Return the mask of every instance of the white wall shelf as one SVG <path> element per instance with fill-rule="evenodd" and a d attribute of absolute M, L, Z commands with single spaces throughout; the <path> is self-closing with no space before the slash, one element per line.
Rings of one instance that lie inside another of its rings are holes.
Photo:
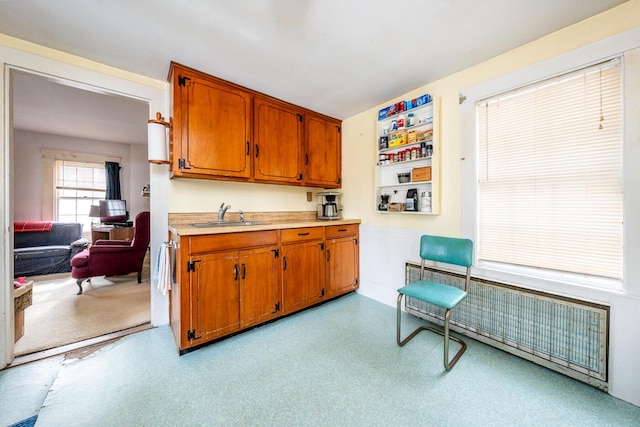
<path fill-rule="evenodd" d="M 439 181 L 439 157 L 440 153 L 439 128 L 439 100 L 433 99 L 430 103 L 419 106 L 382 119 L 377 121 L 377 136 L 378 154 L 376 166 L 376 203 L 375 210 L 379 213 L 388 213 L 422 215 L 430 215 L 439 214 L 440 206 Z M 407 193 L 409 189 L 414 189 L 418 192 L 417 211 L 395 211 L 381 210 L 382 196 L 389 196 L 389 203 L 406 203 Z M 411 178 L 413 168 L 431 167 L 431 179 L 424 181 L 399 182 L 398 174 L 407 172 Z M 402 114 L 406 124 L 409 114 L 413 114 L 414 126 L 406 126 L 396 130 L 397 121 Z M 421 212 L 421 200 L 423 194 L 430 194 L 430 210 Z M 403 153 L 410 153 L 413 148 L 416 152 L 414 159 L 410 154 L 408 160 L 399 160 Z M 405 142 L 394 146 L 391 140 L 400 136 Z M 427 156 L 425 150 L 428 145 L 430 149 Z M 411 139 L 409 132 L 413 132 Z M 385 145 L 383 138 L 387 141 Z"/>

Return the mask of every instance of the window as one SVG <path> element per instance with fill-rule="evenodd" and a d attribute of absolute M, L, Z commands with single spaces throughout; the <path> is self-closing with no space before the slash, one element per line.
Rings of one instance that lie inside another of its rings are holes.
<path fill-rule="evenodd" d="M 477 255 L 479 265 L 528 269 L 532 275 L 572 274 L 619 280 L 623 279 L 623 232 L 622 117 L 623 111 L 621 62 L 616 59 L 532 85 L 509 91 L 476 103 L 477 167 Z"/>
<path fill-rule="evenodd" d="M 104 198 L 106 186 L 104 163 L 98 163 L 78 162 L 62 160 L 56 160 L 56 220 L 66 222 L 78 222 L 83 224 L 83 230 L 91 230 L 91 219 L 89 215 L 90 205 L 98 205 L 99 200 Z"/>

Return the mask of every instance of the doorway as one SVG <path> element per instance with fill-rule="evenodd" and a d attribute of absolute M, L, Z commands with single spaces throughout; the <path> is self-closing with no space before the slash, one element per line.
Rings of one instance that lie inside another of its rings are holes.
<path fill-rule="evenodd" d="M 121 95 L 99 88 L 60 78 L 19 70 L 11 70 L 11 86 L 12 146 L 10 162 L 13 178 L 11 197 L 12 221 L 56 221 L 58 216 L 55 180 L 44 153 L 62 153 L 73 158 L 87 158 L 99 161 L 116 158 L 121 159 L 122 198 L 126 200 L 132 218 L 139 212 L 150 209 L 150 198 L 142 196 L 142 188 L 150 184 L 150 171 L 146 156 L 146 121 L 149 116 L 149 102 Z M 134 287 L 135 278 L 122 277 L 98 279 L 94 281 L 86 294 L 75 296 L 76 285 L 69 273 L 26 277 L 32 283 L 32 305 L 24 310 L 24 334 L 15 344 L 14 349 L 17 356 L 86 340 L 150 322 L 150 270 L 147 266 L 141 286 Z M 125 310 L 128 304 L 135 313 L 113 317 L 115 306 Z M 137 294 L 137 298 L 125 298 L 118 296 L 129 285 Z M 91 240 L 91 234 L 84 224 L 85 237 Z M 121 323 L 122 318 L 131 318 L 130 322 Z"/>

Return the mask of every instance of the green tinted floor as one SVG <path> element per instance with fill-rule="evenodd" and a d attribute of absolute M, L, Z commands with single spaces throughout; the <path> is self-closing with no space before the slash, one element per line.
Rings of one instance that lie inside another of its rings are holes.
<path fill-rule="evenodd" d="M 403 425 L 474 426 L 549 426 L 623 426 L 640 425 L 640 408 L 614 398 L 594 388 L 468 338 L 468 349 L 451 372 L 445 373 L 442 364 L 442 338 L 436 334 L 422 333 L 402 348 L 397 346 L 395 334 L 395 309 L 354 293 L 336 300 L 179 357 L 170 329 L 166 326 L 127 336 L 86 358 L 66 363 L 59 357 L 0 371 L 0 427 L 38 414 L 36 426 L 248 426 L 252 425 L 279 426 L 399 426 Z M 403 325 L 407 330 L 425 322 L 405 314 Z"/>

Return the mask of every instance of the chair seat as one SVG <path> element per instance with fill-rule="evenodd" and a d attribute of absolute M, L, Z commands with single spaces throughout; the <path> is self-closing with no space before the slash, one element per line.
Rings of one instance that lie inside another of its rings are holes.
<path fill-rule="evenodd" d="M 446 285 L 440 283 L 421 280 L 413 282 L 397 290 L 399 293 L 408 296 L 448 309 L 452 309 L 464 299 L 468 295 L 465 291 L 455 287 Z"/>

